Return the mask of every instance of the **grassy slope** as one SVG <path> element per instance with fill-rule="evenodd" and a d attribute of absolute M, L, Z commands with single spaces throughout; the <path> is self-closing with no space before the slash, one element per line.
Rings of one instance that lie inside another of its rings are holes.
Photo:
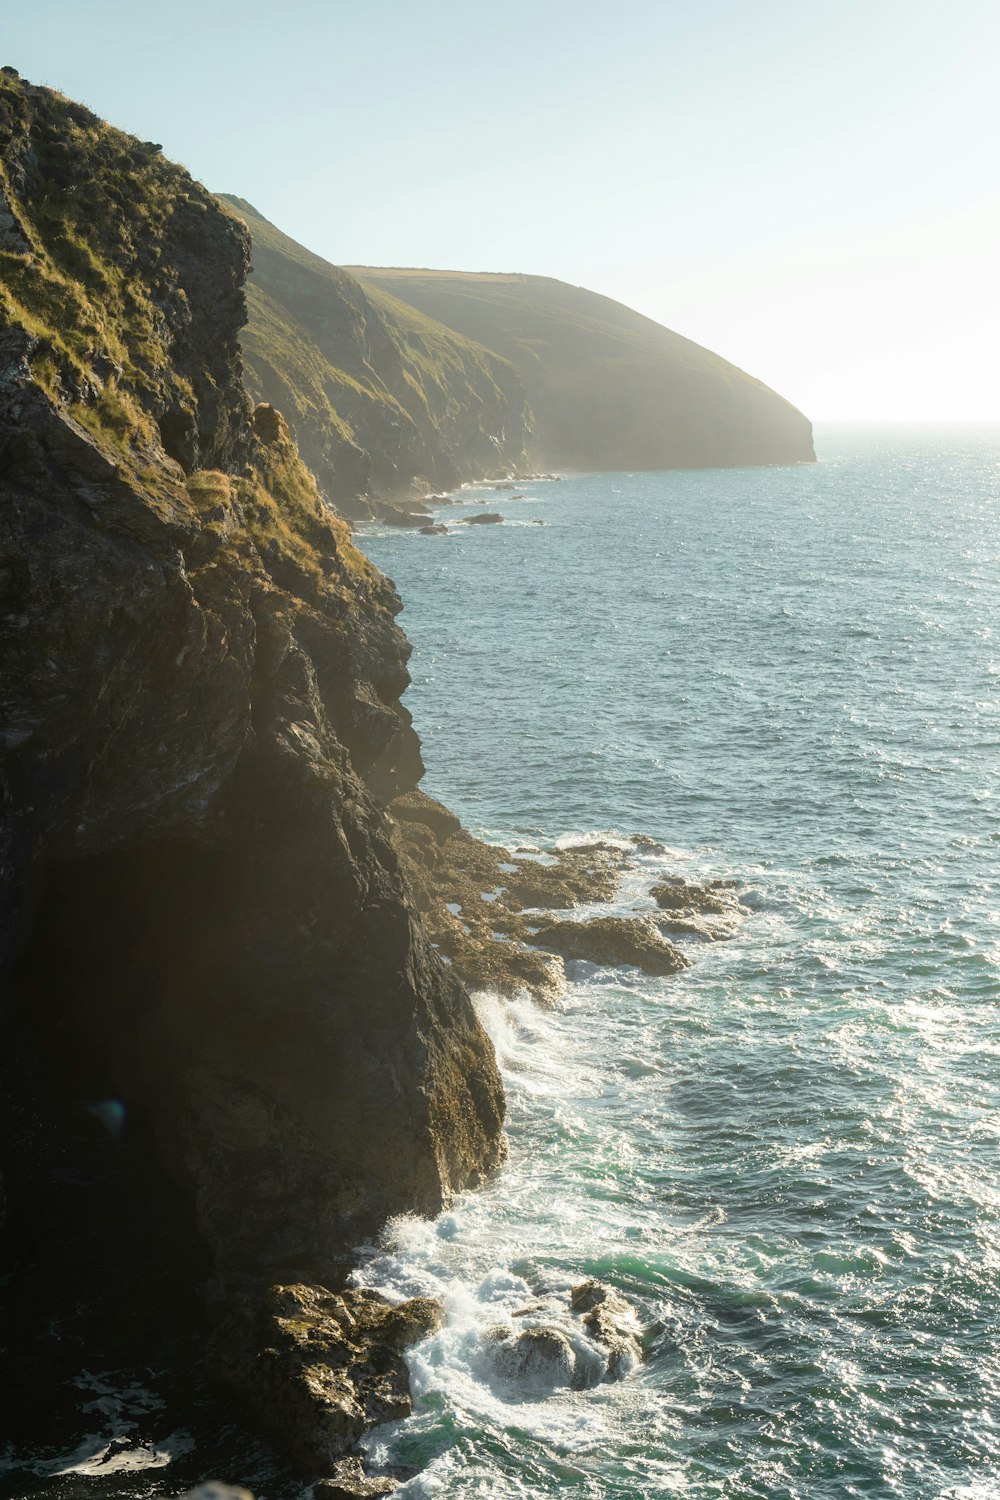
<path fill-rule="evenodd" d="M 286 567 L 295 601 L 343 594 L 338 572 L 367 586 L 377 575 L 351 543 L 346 525 L 330 513 L 278 416 L 274 441 L 253 445 L 254 471 L 235 478 L 202 467 L 185 476 L 164 452 L 159 417 L 180 414 L 199 427 L 199 397 L 220 393 L 238 348 L 208 337 L 204 365 L 196 354 L 187 371 L 178 358 L 186 340 L 175 338 L 171 323 L 189 316 L 191 286 L 181 287 L 174 256 L 180 241 L 193 263 L 226 249 L 241 277 L 245 253 L 242 240 L 211 194 L 161 154 L 160 146 L 135 140 L 63 95 L 0 71 L 0 207 L 12 221 L 0 242 L 0 329 L 24 344 L 30 374 L 55 411 L 84 429 L 135 485 L 143 503 L 158 514 L 203 517 L 207 494 L 215 505 L 240 506 L 231 550 L 245 570 L 259 569 L 258 548 Z M 236 426 L 250 414 L 243 388 L 238 389 Z M 228 288 L 221 272 L 216 293 Z"/>
<path fill-rule="evenodd" d="M 520 380 L 508 362 L 379 288 L 363 289 L 352 276 L 301 246 L 266 220 L 247 201 L 221 194 L 223 203 L 249 226 L 254 242 L 254 274 L 249 290 L 250 323 L 242 338 L 250 383 L 258 396 L 278 404 L 294 421 L 302 450 L 330 494 L 342 503 L 369 489 L 391 493 L 418 479 L 444 486 L 491 469 L 505 469 L 522 462 L 527 420 Z"/>
<path fill-rule="evenodd" d="M 536 420 L 536 458 L 543 463 L 583 468 L 644 467 L 800 461 L 813 458 L 810 424 L 801 413 L 761 383 L 713 353 L 608 298 L 552 279 L 516 274 L 469 273 L 412 269 L 351 267 L 367 290 L 383 289 L 509 358 L 520 371 Z"/>
<path fill-rule="evenodd" d="M 5 165 L 0 165 L 0 190 L 16 224 L 0 251 L 0 321 L 23 328 L 32 340 L 29 361 L 36 381 L 94 435 L 128 448 L 137 459 L 148 459 L 160 441 L 149 408 L 174 403 L 178 408 L 194 411 L 191 383 L 172 366 L 160 316 L 148 281 L 136 274 L 144 242 L 156 240 L 179 205 L 198 212 L 208 196 L 151 143 L 142 143 L 107 125 L 87 109 L 52 91 L 33 89 L 13 75 L 0 75 L 0 137 Z M 22 157 L 31 162 L 39 187 L 28 199 L 14 164 Z"/>

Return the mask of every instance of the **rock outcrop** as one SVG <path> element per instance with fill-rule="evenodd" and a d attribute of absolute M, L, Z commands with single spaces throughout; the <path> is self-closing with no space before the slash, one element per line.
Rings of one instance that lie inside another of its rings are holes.
<path fill-rule="evenodd" d="M 738 895 L 735 881 L 716 879 L 702 885 L 678 876 L 672 876 L 651 887 L 650 893 L 665 916 L 659 918 L 657 924 L 662 933 L 712 939 L 730 936 L 748 910 Z"/>
<path fill-rule="evenodd" d="M 381 802 L 413 788 L 422 773 L 419 746 L 401 703 L 409 647 L 394 621 L 400 602 L 323 501 L 277 409 L 253 403 L 242 381 L 240 341 L 251 242 L 243 225 L 158 150 L 109 128 L 81 105 L 0 74 L 0 590 L 0 1026 L 0 1157 L 9 1201 L 1 1245 L 13 1304 L 46 1284 L 82 1306 L 116 1218 L 135 1218 L 134 1200 L 114 1200 L 114 1171 L 81 1171 L 77 1163 L 131 1151 L 138 1179 L 171 1181 L 178 1210 L 129 1238 L 136 1281 L 174 1278 L 174 1232 L 192 1233 L 211 1273 L 215 1328 L 274 1282 L 337 1285 L 346 1248 L 398 1211 L 433 1212 L 501 1159 L 503 1095 L 492 1051 L 462 986 L 430 946 L 402 875 Z M 143 1314 L 109 1302 L 101 1326 Z"/>
<path fill-rule="evenodd" d="M 249 388 L 258 398 L 279 405 L 293 425 L 302 454 L 316 474 L 325 493 L 352 519 L 371 515 L 371 501 L 415 490 L 419 494 L 523 467 L 531 423 L 521 380 L 511 362 L 422 314 L 378 287 L 364 288 L 352 275 L 309 251 L 274 226 L 243 199 L 222 195 L 222 202 L 249 227 L 253 242 L 253 274 L 248 288 L 249 322 L 242 335 Z"/>
<path fill-rule="evenodd" d="M 664 852 L 663 847 L 640 833 L 626 841 L 565 843 L 544 851 L 535 848 L 513 850 L 480 841 L 463 829 L 453 814 L 419 790 L 389 803 L 400 858 L 435 946 L 469 988 L 510 996 L 526 991 L 542 1004 L 557 1004 L 565 988 L 565 960 L 585 960 L 607 966 L 632 966 L 654 976 L 670 976 L 688 967 L 691 961 L 665 934 L 711 941 L 731 936 L 746 913 L 734 881 L 715 880 L 705 884 L 669 876 L 653 889 L 677 893 L 675 905 L 664 915 L 639 909 L 624 915 L 600 914 L 573 920 L 554 919 L 552 913 L 615 900 L 623 875 L 636 869 L 638 855 Z"/>
<path fill-rule="evenodd" d="M 568 959 L 580 959 L 602 965 L 635 967 L 652 976 L 668 976 L 690 966 L 690 960 L 661 934 L 653 923 L 646 918 L 601 916 L 590 920 L 543 922 L 527 940 L 541 947 L 550 949 Z"/>
<path fill-rule="evenodd" d="M 227 1318 L 217 1326 L 210 1359 L 218 1378 L 231 1385 L 248 1401 L 262 1427 L 292 1449 L 308 1471 L 329 1475 L 369 1428 L 409 1415 L 411 1403 L 403 1350 L 437 1330 L 445 1321 L 441 1304 L 419 1297 L 393 1306 L 371 1291 L 348 1289 L 339 1294 L 311 1285 L 275 1285 L 264 1294 L 231 1303 Z"/>

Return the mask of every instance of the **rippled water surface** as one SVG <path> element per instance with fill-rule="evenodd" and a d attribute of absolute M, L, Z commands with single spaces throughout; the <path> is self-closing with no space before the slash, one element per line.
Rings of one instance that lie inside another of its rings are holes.
<path fill-rule="evenodd" d="M 510 1105 L 511 1162 L 498 1180 L 434 1224 L 404 1223 L 364 1271 L 373 1285 L 445 1296 L 450 1325 L 412 1355 L 416 1416 L 376 1435 L 373 1458 L 423 1466 L 403 1493 L 414 1496 L 677 1496 L 821 1500 L 851 1496 L 986 1499 L 1000 1494 L 1000 1244 L 998 1240 L 1000 847 L 1000 446 L 996 432 L 908 432 L 820 431 L 815 468 L 587 476 L 486 496 L 441 511 L 448 524 L 487 505 L 509 518 L 504 527 L 456 527 L 451 537 L 369 533 L 362 545 L 398 583 L 414 648 L 410 697 L 430 769 L 425 785 L 486 836 L 541 841 L 600 831 L 653 834 L 669 851 L 644 853 L 621 896 L 633 908 L 663 871 L 736 877 L 753 911 L 734 940 L 694 950 L 695 968 L 669 981 L 578 965 L 561 1011 L 479 1000 L 505 1069 Z M 532 1298 L 555 1293 L 596 1274 L 633 1299 L 647 1328 L 648 1361 L 621 1383 L 545 1396 L 494 1389 L 482 1366 L 482 1332 Z"/>

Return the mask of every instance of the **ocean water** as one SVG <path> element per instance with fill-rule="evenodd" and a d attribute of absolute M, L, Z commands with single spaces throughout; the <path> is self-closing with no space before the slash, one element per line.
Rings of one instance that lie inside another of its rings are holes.
<path fill-rule="evenodd" d="M 693 946 L 694 968 L 667 981 L 577 964 L 561 1009 L 478 997 L 509 1089 L 510 1161 L 497 1179 L 434 1222 L 399 1221 L 366 1257 L 362 1279 L 394 1294 L 435 1293 L 448 1303 L 449 1326 L 410 1354 L 415 1415 L 373 1435 L 372 1461 L 414 1466 L 404 1497 L 682 1496 L 692 1500 L 840 1500 L 849 1496 L 984 1500 L 1000 1494 L 1000 452 L 998 431 L 831 429 L 819 431 L 816 467 L 570 477 L 509 493 L 470 492 L 440 520 L 498 508 L 508 523 L 436 536 L 369 531 L 361 545 L 397 581 L 414 650 L 409 704 L 424 742 L 428 789 L 486 838 L 541 844 L 564 837 L 652 834 L 666 851 L 640 850 L 619 898 L 622 911 L 652 906 L 648 887 L 664 872 L 734 878 L 751 910 L 732 941 Z M 499 1388 L 483 1361 L 483 1332 L 531 1301 L 557 1298 L 585 1276 L 599 1276 L 631 1300 L 645 1329 L 646 1360 L 623 1380 L 581 1391 Z"/>

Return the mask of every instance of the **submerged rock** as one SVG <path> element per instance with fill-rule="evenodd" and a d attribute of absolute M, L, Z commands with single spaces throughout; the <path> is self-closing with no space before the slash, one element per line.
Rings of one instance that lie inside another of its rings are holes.
<path fill-rule="evenodd" d="M 681 951 L 663 937 L 653 923 L 642 917 L 599 917 L 584 922 L 564 921 L 544 923 L 526 939 L 539 946 L 553 949 L 565 958 L 586 960 L 603 965 L 636 967 L 653 976 L 668 976 L 689 967 L 691 962 Z"/>
<path fill-rule="evenodd" d="M 640 1331 L 633 1309 L 620 1294 L 595 1279 L 590 1279 L 573 1288 L 570 1301 L 571 1309 L 582 1316 L 583 1325 L 592 1338 L 608 1352 L 608 1379 L 621 1378 L 642 1361 L 643 1354 Z"/>
<path fill-rule="evenodd" d="M 484 1336 L 487 1352 L 488 1366 L 492 1375 L 505 1385 L 516 1387 L 519 1393 L 528 1394 L 572 1386 L 577 1383 L 577 1363 L 576 1352 L 568 1336 L 559 1327 L 535 1326 L 519 1331 L 511 1327 L 500 1325 L 488 1330 Z"/>
<path fill-rule="evenodd" d="M 527 1396 L 543 1394 L 562 1388 L 584 1389 L 604 1381 L 619 1381 L 636 1368 L 643 1358 L 641 1331 L 636 1315 L 624 1297 L 593 1278 L 573 1288 L 566 1305 L 564 1295 L 544 1297 L 538 1305 L 522 1309 L 513 1316 L 534 1319 L 527 1327 L 516 1323 L 495 1325 L 484 1333 L 484 1358 L 490 1377 L 504 1386 L 509 1394 Z"/>

